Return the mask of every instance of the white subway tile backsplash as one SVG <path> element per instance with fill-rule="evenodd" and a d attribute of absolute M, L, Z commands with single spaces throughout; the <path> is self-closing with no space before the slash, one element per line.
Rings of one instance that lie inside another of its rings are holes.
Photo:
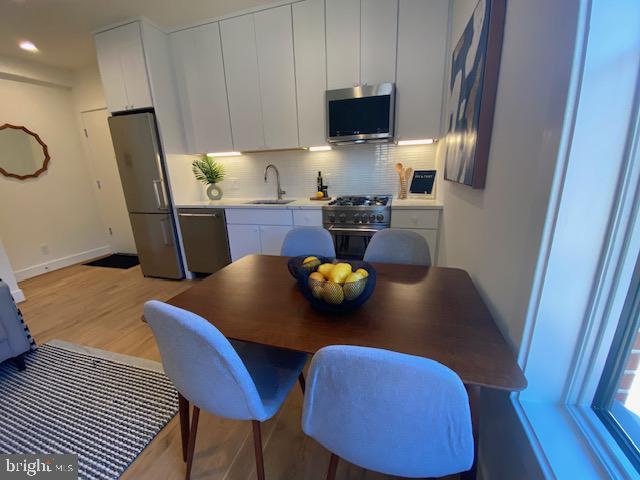
<path fill-rule="evenodd" d="M 264 183 L 264 170 L 269 163 L 276 165 L 280 173 L 282 188 L 287 192 L 286 197 L 305 198 L 315 194 L 317 173 L 321 171 L 330 196 L 350 194 L 397 194 L 399 189 L 398 177 L 394 165 L 399 162 L 414 169 L 436 169 L 436 145 L 400 146 L 389 144 L 374 145 L 357 145 L 337 147 L 330 151 L 322 152 L 311 152 L 300 150 L 248 153 L 238 157 L 217 158 L 225 166 L 226 178 L 221 184 L 225 198 L 270 198 L 276 195 L 276 183 L 274 172 L 269 172 L 268 182 Z M 183 204 L 204 199 L 204 186 L 198 187 L 191 171 L 191 161 L 193 157 L 181 155 L 169 155 L 168 162 L 176 203 Z"/>

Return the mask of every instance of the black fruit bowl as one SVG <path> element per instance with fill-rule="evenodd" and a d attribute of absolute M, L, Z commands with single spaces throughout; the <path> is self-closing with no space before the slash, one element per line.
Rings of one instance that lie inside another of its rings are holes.
<path fill-rule="evenodd" d="M 347 284 L 343 286 L 333 283 L 328 288 L 329 282 L 319 282 L 309 278 L 310 274 L 317 270 L 317 267 L 311 268 L 302 267 L 302 262 L 306 256 L 292 258 L 289 262 L 289 270 L 297 280 L 300 291 L 313 307 L 321 311 L 331 313 L 344 313 L 353 311 L 362 306 L 371 296 L 375 288 L 377 275 L 375 270 L 369 263 L 362 261 L 347 261 L 339 263 L 348 263 L 352 265 L 352 271 L 362 268 L 368 272 L 368 276 L 364 279 Z M 324 257 L 317 257 L 323 263 L 338 263 Z M 337 291 L 338 287 L 341 291 Z"/>

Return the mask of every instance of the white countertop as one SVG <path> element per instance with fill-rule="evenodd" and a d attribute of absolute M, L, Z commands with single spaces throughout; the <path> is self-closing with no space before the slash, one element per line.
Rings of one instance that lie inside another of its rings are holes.
<path fill-rule="evenodd" d="M 402 200 L 395 198 L 392 201 L 392 209 L 443 209 L 443 204 L 436 200 L 431 199 L 409 198 Z"/>
<path fill-rule="evenodd" d="M 200 201 L 189 204 L 179 204 L 175 206 L 178 208 L 252 208 L 285 209 L 319 209 L 329 201 L 321 201 L 299 198 L 287 198 L 284 200 L 293 200 L 293 202 L 285 204 L 251 204 L 250 202 L 258 199 L 254 198 L 224 198 L 220 200 L 210 200 Z"/>
<path fill-rule="evenodd" d="M 280 209 L 320 209 L 323 205 L 327 205 L 329 201 L 320 201 L 301 198 L 292 199 L 292 197 L 286 200 L 294 200 L 287 204 L 253 204 L 248 203 L 257 199 L 253 198 L 224 198 L 216 201 L 209 200 L 199 201 L 188 204 L 179 204 L 175 206 L 178 208 L 257 208 Z M 428 199 L 410 198 L 403 200 L 393 198 L 392 203 L 392 209 L 442 209 L 443 205 L 436 200 Z"/>

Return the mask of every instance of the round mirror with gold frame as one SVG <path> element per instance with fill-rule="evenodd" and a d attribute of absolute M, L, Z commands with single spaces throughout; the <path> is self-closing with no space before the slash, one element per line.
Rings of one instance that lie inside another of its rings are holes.
<path fill-rule="evenodd" d="M 0 127 L 0 173 L 8 177 L 13 177 L 21 180 L 38 177 L 41 173 L 47 170 L 50 159 L 47 146 L 38 135 L 25 127 L 8 124 L 5 124 Z"/>

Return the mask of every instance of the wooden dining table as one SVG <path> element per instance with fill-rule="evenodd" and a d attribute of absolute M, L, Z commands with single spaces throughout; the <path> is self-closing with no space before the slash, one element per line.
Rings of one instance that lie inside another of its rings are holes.
<path fill-rule="evenodd" d="M 374 263 L 377 274 L 377 283 L 371 298 L 355 312 L 340 314 L 329 314 L 315 310 L 303 296 L 287 268 L 288 256 L 249 255 L 231 264 L 169 300 L 169 304 L 194 312 L 216 326 L 227 338 L 313 354 L 325 346 L 341 344 L 381 348 L 436 360 L 456 372 L 466 386 L 469 395 L 477 453 L 480 393 L 482 388 L 515 391 L 523 390 L 528 384 L 512 352 L 468 273 L 462 269 Z M 462 476 L 475 478 L 475 466 Z"/>

